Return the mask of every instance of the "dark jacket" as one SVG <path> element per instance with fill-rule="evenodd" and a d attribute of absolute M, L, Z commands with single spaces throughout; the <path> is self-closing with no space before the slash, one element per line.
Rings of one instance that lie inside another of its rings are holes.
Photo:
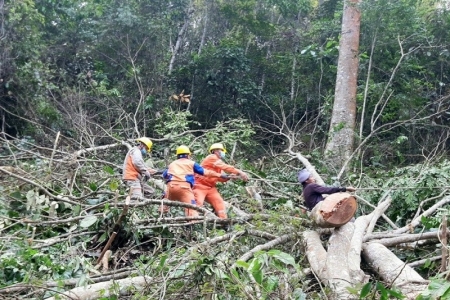
<path fill-rule="evenodd" d="M 303 183 L 303 196 L 305 200 L 306 207 L 310 210 L 312 210 L 317 203 L 324 200 L 322 194 L 331 194 L 339 192 L 345 192 L 347 188 L 343 187 L 327 187 L 313 183 Z"/>

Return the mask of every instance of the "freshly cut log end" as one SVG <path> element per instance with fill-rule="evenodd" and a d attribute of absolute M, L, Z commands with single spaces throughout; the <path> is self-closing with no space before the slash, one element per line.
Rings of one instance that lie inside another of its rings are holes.
<path fill-rule="evenodd" d="M 326 228 L 331 227 L 338 227 L 343 225 L 350 221 L 355 214 L 357 209 L 357 202 L 355 197 L 348 193 L 336 193 L 328 196 L 322 201 L 317 204 L 313 209 L 310 215 L 318 226 Z"/>

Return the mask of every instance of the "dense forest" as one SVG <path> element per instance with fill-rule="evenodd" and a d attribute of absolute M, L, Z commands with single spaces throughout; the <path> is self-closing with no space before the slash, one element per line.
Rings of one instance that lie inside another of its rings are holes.
<path fill-rule="evenodd" d="M 445 0 L 115 0 L 0 0 L 0 299 L 450 299 L 448 223 L 450 196 L 450 3 Z M 149 182 L 155 189 L 153 196 L 127 203 L 128 190 L 122 181 L 122 166 L 125 155 L 144 136 L 152 140 L 153 148 L 145 163 L 161 172 L 176 158 L 175 149 L 186 144 L 199 164 L 206 157 L 211 143 L 223 143 L 227 149 L 226 162 L 246 171 L 250 178 L 248 182 L 236 178 L 218 186 L 227 204 L 228 219 L 217 219 L 209 206 L 197 207 L 161 198 L 166 186 L 161 175 L 153 175 Z M 298 171 L 306 167 L 321 184 L 356 187 L 358 210 L 353 221 L 336 228 L 319 228 L 308 215 L 297 178 Z M 186 207 L 199 211 L 200 216 L 188 218 L 183 214 Z M 159 210 L 162 204 L 171 207 L 168 215 Z"/>

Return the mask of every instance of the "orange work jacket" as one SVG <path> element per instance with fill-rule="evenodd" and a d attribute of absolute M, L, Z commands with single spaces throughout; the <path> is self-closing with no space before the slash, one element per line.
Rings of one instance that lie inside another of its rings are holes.
<path fill-rule="evenodd" d="M 219 158 L 218 158 L 216 154 L 209 154 L 201 163 L 201 165 L 204 169 L 213 171 L 219 173 L 223 171 L 227 173 L 235 174 L 239 174 L 240 170 L 232 166 L 225 163 Z M 215 187 L 218 182 L 226 182 L 228 179 L 206 177 L 202 177 L 195 174 L 195 179 L 196 183 L 210 187 Z"/>
<path fill-rule="evenodd" d="M 143 159 L 142 153 L 138 147 L 133 147 L 127 154 L 124 160 L 123 169 L 123 177 L 122 175 L 123 180 L 135 180 L 139 178 L 141 174 L 145 173 L 148 169 Z"/>
<path fill-rule="evenodd" d="M 216 172 L 212 170 L 208 170 L 203 168 L 197 163 L 187 158 L 181 158 L 176 160 L 169 165 L 167 170 L 163 173 L 163 177 L 165 178 L 167 182 L 175 181 L 188 182 L 191 184 L 191 188 L 195 182 L 194 172 L 196 174 L 204 175 L 198 178 L 202 178 L 203 176 L 220 178 L 221 174 Z"/>

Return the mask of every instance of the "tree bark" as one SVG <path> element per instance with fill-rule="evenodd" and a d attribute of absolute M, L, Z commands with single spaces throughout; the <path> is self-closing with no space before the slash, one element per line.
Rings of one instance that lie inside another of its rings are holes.
<path fill-rule="evenodd" d="M 316 224 L 320 227 L 325 228 L 337 227 L 341 226 L 345 224 L 351 220 L 355 214 L 357 209 L 357 205 L 355 197 L 348 193 L 336 193 L 328 196 L 322 201 L 317 204 L 311 211 L 311 217 Z"/>
<path fill-rule="evenodd" d="M 388 207 L 391 201 L 389 197 L 380 202 L 377 207 L 371 214 L 359 217 L 355 222 L 348 223 L 339 228 L 333 230 L 332 234 L 329 240 L 329 245 L 327 250 L 324 249 L 321 242 L 319 233 L 314 231 L 306 231 L 303 235 L 306 246 L 306 255 L 313 271 L 317 276 L 321 282 L 331 289 L 330 299 L 351 299 L 355 297 L 350 293 L 347 288 L 358 283 L 363 284 L 369 279 L 360 268 L 361 257 L 360 253 L 362 248 L 364 234 L 374 220 L 378 219 Z"/>
<path fill-rule="evenodd" d="M 183 39 L 184 34 L 187 29 L 190 19 L 191 8 L 189 8 L 187 13 L 185 16 L 184 24 L 183 25 L 178 33 L 177 39 L 174 47 L 172 51 L 171 61 L 170 59 L 168 74 L 170 75 L 173 69 L 176 57 L 181 46 Z"/>
<path fill-rule="evenodd" d="M 447 216 L 443 214 L 442 218 L 441 227 L 439 233 L 439 241 L 440 239 L 442 245 L 441 249 L 442 253 L 441 266 L 439 272 L 445 272 L 447 271 L 449 254 L 447 242 Z"/>
<path fill-rule="evenodd" d="M 325 151 L 325 157 L 329 161 L 330 165 L 338 171 L 342 168 L 343 164 L 350 156 L 353 150 L 354 133 L 356 118 L 356 101 L 357 79 L 359 59 L 358 55 L 359 47 L 360 21 L 360 13 L 359 6 L 360 0 L 346 0 L 344 6 L 342 25 L 342 35 L 340 40 L 334 104 L 332 114 L 329 132 L 329 137 Z"/>
<path fill-rule="evenodd" d="M 379 243 L 368 243 L 363 248 L 363 256 L 366 261 L 379 276 L 390 285 L 397 286 L 408 299 L 416 299 L 420 292 L 426 288 L 428 282 L 422 278 L 422 277 L 387 248 Z"/>
<path fill-rule="evenodd" d="M 130 288 L 132 288 L 136 291 L 143 290 L 146 284 L 151 281 L 151 277 L 142 276 L 117 280 L 111 280 L 107 282 L 103 282 L 76 288 L 70 290 L 58 295 L 58 298 L 53 297 L 47 298 L 47 300 L 64 299 L 91 300 L 107 297 L 114 295 L 119 296 L 123 296 L 131 293 Z"/>

